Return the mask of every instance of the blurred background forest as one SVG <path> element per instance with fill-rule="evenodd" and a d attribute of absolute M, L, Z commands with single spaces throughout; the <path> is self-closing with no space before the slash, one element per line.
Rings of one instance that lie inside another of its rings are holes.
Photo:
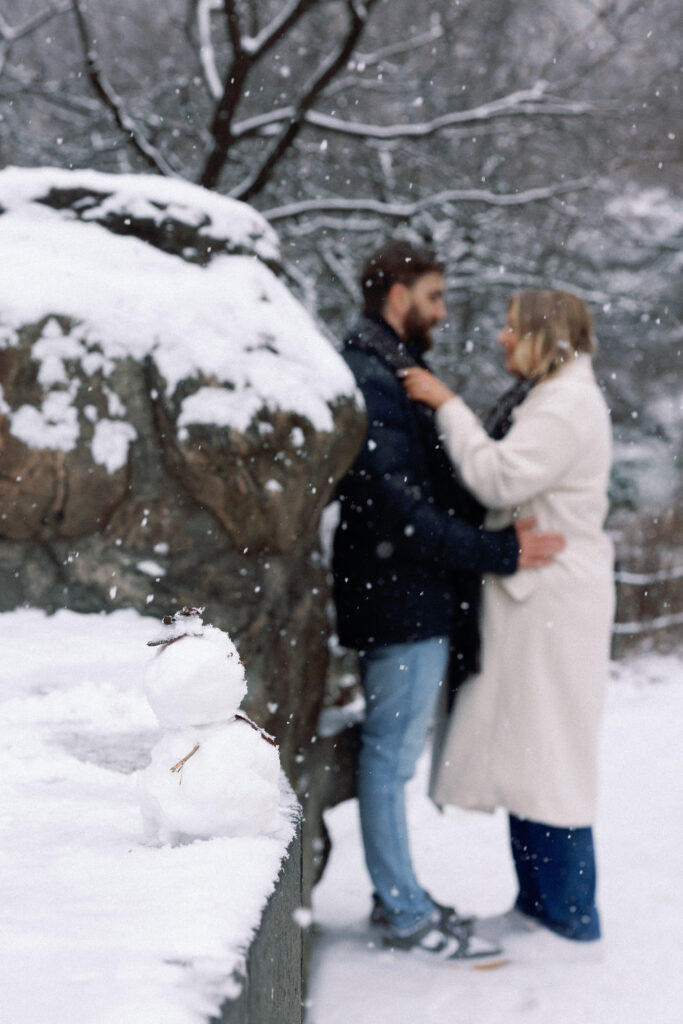
<path fill-rule="evenodd" d="M 597 368 L 614 415 L 617 452 L 613 490 L 615 521 L 672 510 L 681 494 L 683 293 L 681 286 L 683 221 L 681 64 L 683 24 L 679 0 L 435 0 L 419 5 L 409 0 L 29 0 L 3 0 L 0 18 L 0 143 L 3 164 L 148 172 L 181 177 L 252 203 L 274 225 L 281 239 L 283 274 L 335 339 L 340 338 L 358 303 L 357 274 L 361 259 L 386 235 L 397 234 L 434 243 L 447 262 L 449 320 L 439 337 L 433 364 L 481 410 L 507 385 L 493 341 L 511 292 L 522 287 L 564 287 L 580 293 L 592 306 L 601 347 Z"/>

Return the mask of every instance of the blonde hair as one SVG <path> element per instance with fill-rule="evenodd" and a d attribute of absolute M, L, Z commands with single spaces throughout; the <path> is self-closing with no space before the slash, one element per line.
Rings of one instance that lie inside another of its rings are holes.
<path fill-rule="evenodd" d="M 563 365 L 582 352 L 593 356 L 596 349 L 591 313 L 587 304 L 575 295 L 560 290 L 528 290 L 513 296 L 507 312 L 520 338 L 511 357 L 515 370 L 522 378 L 538 380 L 552 375 L 560 370 Z"/>

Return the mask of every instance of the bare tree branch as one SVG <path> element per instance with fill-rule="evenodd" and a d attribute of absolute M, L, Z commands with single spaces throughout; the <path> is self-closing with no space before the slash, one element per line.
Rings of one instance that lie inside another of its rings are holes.
<path fill-rule="evenodd" d="M 303 118 L 305 123 L 337 134 L 386 140 L 405 138 L 427 137 L 451 126 L 481 123 L 503 117 L 538 115 L 584 116 L 606 106 L 583 101 L 567 101 L 543 95 L 545 83 L 538 83 L 530 89 L 516 92 L 476 107 L 461 111 L 454 111 L 427 122 L 388 126 L 346 121 L 312 110 L 306 111 Z M 290 121 L 297 115 L 294 106 L 286 106 L 234 124 L 232 133 L 235 140 L 247 137 L 286 121 Z"/>
<path fill-rule="evenodd" d="M 295 113 L 288 126 L 254 173 L 230 192 L 234 197 L 247 201 L 262 189 L 271 175 L 277 163 L 296 138 L 313 103 L 337 73 L 347 62 L 366 25 L 371 8 L 378 0 L 367 0 L 363 5 L 356 0 L 346 0 L 350 15 L 350 20 L 346 35 L 335 54 L 330 55 L 303 89 Z"/>
<path fill-rule="evenodd" d="M 27 19 L 24 23 L 14 26 L 9 24 L 0 12 L 0 74 L 2 74 L 9 49 L 13 43 L 36 30 L 55 16 L 66 13 L 70 10 L 71 6 L 70 0 L 62 0 L 61 4 L 48 2 L 47 8 L 35 14 Z"/>
<path fill-rule="evenodd" d="M 312 5 L 316 0 L 290 0 L 290 3 L 283 8 L 268 26 L 255 38 L 242 38 L 242 48 L 255 59 L 260 58 L 280 39 L 281 39 Z"/>
<path fill-rule="evenodd" d="M 237 9 L 232 0 L 225 0 L 225 12 L 229 35 L 233 51 L 232 61 L 226 75 L 221 96 L 216 106 L 210 128 L 212 146 L 199 179 L 200 183 L 207 188 L 215 187 L 231 146 L 235 140 L 232 129 L 232 123 L 235 112 L 243 91 L 244 83 L 252 65 L 252 59 L 242 48 Z"/>
<path fill-rule="evenodd" d="M 74 14 L 82 47 L 89 79 L 96 93 L 113 113 L 118 126 L 126 135 L 134 147 L 145 159 L 149 166 L 163 175 L 174 177 L 178 176 L 174 170 L 159 151 L 146 137 L 138 125 L 128 113 L 122 100 L 108 79 L 102 66 L 90 32 L 88 24 L 80 4 L 80 0 L 71 0 Z"/>
<path fill-rule="evenodd" d="M 312 212 L 349 212 L 353 213 L 368 212 L 405 220 L 409 219 L 428 207 L 454 202 L 475 202 L 493 206 L 517 206 L 548 199 L 561 194 L 588 188 L 594 184 L 593 179 L 588 177 L 572 181 L 513 193 L 497 193 L 482 189 L 454 189 L 444 191 L 411 203 L 387 203 L 371 199 L 351 199 L 337 198 L 305 200 L 262 212 L 264 217 L 271 222 L 295 217 Z"/>
<path fill-rule="evenodd" d="M 301 238 L 310 235 L 315 235 L 319 232 L 332 231 L 337 231 L 369 234 L 382 231 L 385 225 L 385 221 L 381 216 L 377 216 L 365 218 L 348 215 L 337 217 L 323 215 L 318 217 L 312 217 L 288 226 L 288 236 Z"/>
<path fill-rule="evenodd" d="M 611 37 L 611 44 L 603 49 L 598 48 L 594 57 L 586 62 L 581 69 L 580 76 L 570 75 L 559 81 L 555 76 L 555 84 L 563 89 L 575 85 L 579 79 L 583 79 L 596 68 L 602 66 L 613 57 L 623 53 L 624 44 L 622 27 L 633 14 L 641 9 L 640 0 L 634 0 L 625 7 L 616 0 L 611 0 L 601 5 L 591 3 L 583 4 L 593 16 L 588 24 L 584 25 L 582 29 L 569 35 L 565 33 L 561 49 L 566 49 L 569 42 L 575 46 L 584 47 L 590 43 L 594 43 L 597 32 L 608 30 Z M 558 49 L 539 70 L 541 78 L 547 74 L 556 74 L 556 63 L 561 54 Z"/>
<path fill-rule="evenodd" d="M 332 132 L 348 135 L 386 139 L 426 137 L 453 125 L 474 123 L 490 120 L 494 118 L 534 114 L 578 116 L 594 112 L 596 105 L 585 102 L 570 102 L 541 96 L 537 86 L 529 90 L 521 91 L 468 110 L 451 112 L 427 122 L 394 126 L 369 125 L 353 122 L 343 121 L 312 110 L 305 117 L 308 123 Z"/>
<path fill-rule="evenodd" d="M 226 20 L 226 26 L 229 41 L 233 49 L 235 55 L 242 52 L 241 28 L 237 6 L 233 0 L 223 0 L 223 7 Z"/>
<path fill-rule="evenodd" d="M 437 40 L 443 36 L 443 28 L 441 23 L 438 19 L 436 24 L 428 30 L 416 34 L 396 43 L 390 44 L 372 53 L 355 52 L 354 57 L 354 63 L 358 69 L 374 65 L 391 56 L 395 56 L 413 50 L 417 47 Z"/>
<path fill-rule="evenodd" d="M 292 0 L 255 39 L 242 36 L 237 7 L 234 0 L 224 0 L 225 17 L 233 53 L 233 59 L 226 75 L 222 93 L 216 106 L 210 130 L 214 142 L 199 179 L 203 187 L 214 188 L 227 159 L 229 151 L 236 138 L 233 129 L 233 120 L 237 106 L 242 96 L 246 78 L 254 65 L 271 47 L 275 45 L 304 14 L 315 0 Z"/>
<path fill-rule="evenodd" d="M 329 242 L 322 241 L 318 248 L 320 254 L 323 261 L 330 271 L 333 278 L 341 284 L 350 300 L 355 304 L 358 298 L 358 290 L 356 285 L 355 278 L 348 270 L 334 252 L 332 246 Z"/>
<path fill-rule="evenodd" d="M 32 32 L 57 15 L 67 13 L 71 8 L 71 0 L 64 0 L 60 3 L 48 2 L 45 10 L 38 12 L 26 20 L 23 24 L 16 26 L 10 26 L 4 16 L 0 13 L 0 36 L 4 41 L 11 43 Z"/>

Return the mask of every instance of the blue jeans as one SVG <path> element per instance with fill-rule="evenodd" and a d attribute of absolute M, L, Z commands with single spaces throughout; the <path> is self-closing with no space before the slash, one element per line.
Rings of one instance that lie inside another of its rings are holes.
<path fill-rule="evenodd" d="M 397 929 L 409 928 L 426 919 L 435 906 L 415 877 L 408 843 L 404 787 L 414 773 L 416 763 L 424 747 L 439 690 L 447 670 L 449 647 L 448 637 L 436 637 L 420 641 L 382 646 L 360 653 L 359 658 L 362 684 L 366 702 L 366 717 L 361 729 L 361 744 L 358 758 L 357 783 L 362 835 L 367 866 L 377 894 Z"/>
<path fill-rule="evenodd" d="M 598 940 L 601 934 L 599 917 L 595 902 L 596 890 L 596 869 L 593 836 L 591 827 L 561 828 L 521 819 L 510 814 L 510 835 L 512 852 L 519 884 L 516 907 L 526 914 L 537 919 L 547 927 L 566 938 L 582 941 Z"/>

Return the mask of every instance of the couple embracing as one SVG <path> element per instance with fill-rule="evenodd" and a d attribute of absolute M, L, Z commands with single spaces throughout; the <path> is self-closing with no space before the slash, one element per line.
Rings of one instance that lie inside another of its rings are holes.
<path fill-rule="evenodd" d="M 365 309 L 346 340 L 344 354 L 365 399 L 368 423 L 364 446 L 338 490 L 341 513 L 335 539 L 333 568 L 340 643 L 357 650 L 366 707 L 356 774 L 364 854 L 374 888 L 371 922 L 381 928 L 385 945 L 438 958 L 482 961 L 501 953 L 477 922 L 438 902 L 416 878 L 410 853 L 404 793 L 439 707 L 430 793 L 437 804 L 490 811 L 502 806 L 509 814 L 511 851 L 519 883 L 515 907 L 506 917 L 508 927 L 544 927 L 569 940 L 588 941 L 600 938 L 592 826 L 595 814 L 597 741 L 606 681 L 613 602 L 611 545 L 603 530 L 610 459 L 610 417 L 592 371 L 594 344 L 589 308 L 575 296 L 559 291 L 527 291 L 513 297 L 498 340 L 514 383 L 483 426 L 464 402 L 425 368 L 424 355 L 431 345 L 430 331 L 446 316 L 444 267 L 433 252 L 393 239 L 372 254 L 360 274 Z"/>

